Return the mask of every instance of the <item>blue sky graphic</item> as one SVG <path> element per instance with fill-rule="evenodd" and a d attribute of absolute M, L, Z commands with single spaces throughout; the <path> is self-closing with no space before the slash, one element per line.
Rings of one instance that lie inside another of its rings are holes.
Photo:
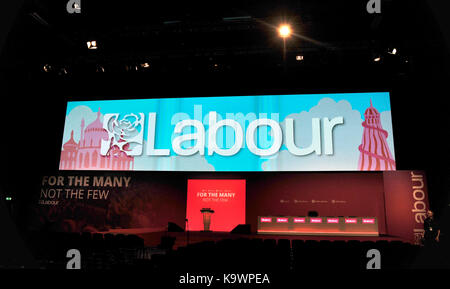
<path fill-rule="evenodd" d="M 122 118 L 126 114 L 143 112 L 148 119 L 148 112 L 157 112 L 155 148 L 167 148 L 171 150 L 171 157 L 154 157 L 145 155 L 145 145 L 143 155 L 135 158 L 135 170 L 180 170 L 174 160 L 179 157 L 171 149 L 171 142 L 174 137 L 173 131 L 178 120 L 189 118 L 203 121 L 206 132 L 208 128 L 208 112 L 215 111 L 224 119 L 227 113 L 237 114 L 241 112 L 244 116 L 253 112 L 258 118 L 260 114 L 265 114 L 267 118 L 272 118 L 272 113 L 278 113 L 279 117 L 276 121 L 283 122 L 287 116 L 304 112 L 308 112 L 315 107 L 324 99 L 331 99 L 337 104 L 342 101 L 346 101 L 351 105 L 351 109 L 359 112 L 361 117 L 359 121 L 359 126 L 364 118 L 364 112 L 370 105 L 370 99 L 378 112 L 390 115 L 390 104 L 389 93 L 385 92 L 377 93 L 323 94 L 293 95 L 270 95 L 248 96 L 213 97 L 180 98 L 119 100 L 69 102 L 67 106 L 67 115 L 64 135 L 66 143 L 72 129 L 80 124 L 68 124 L 70 114 L 73 110 L 82 106 L 88 107 L 94 114 L 100 109 L 102 115 L 109 113 L 119 113 Z M 244 127 L 244 147 L 235 155 L 231 157 L 226 157 L 215 154 L 209 157 L 207 147 L 204 158 L 195 157 L 197 161 L 207 162 L 207 164 L 199 165 L 200 170 L 233 171 L 260 171 L 272 167 L 264 163 L 278 157 L 278 154 L 265 158 L 254 155 L 245 146 L 245 131 L 250 121 L 246 121 Z M 226 148 L 226 143 L 232 144 L 234 140 L 234 135 L 229 128 L 218 131 L 218 138 L 219 146 Z M 304 158 L 312 162 L 319 158 L 327 158 L 331 161 L 329 166 L 325 165 L 318 170 L 331 170 L 340 164 L 333 163 L 333 156 L 321 156 L 311 155 Z M 260 139 L 259 134 L 263 133 L 260 129 L 256 138 L 258 146 L 262 148 L 269 147 L 272 143 L 270 133 Z M 391 151 L 393 155 L 392 124 L 387 120 L 382 127 L 389 132 Z M 346 142 L 338 139 L 347 137 L 339 135 L 339 127 L 335 127 L 334 140 L 344 146 Z M 332 110 L 334 106 L 330 105 L 326 113 L 330 119 L 342 112 Z M 273 167 L 274 170 L 283 170 L 283 164 L 278 161 L 278 165 Z M 341 170 L 351 170 L 356 169 L 356 163 L 353 167 L 343 166 Z M 311 140 L 311 131 L 305 138 L 305 144 L 309 145 L 308 136 Z M 190 147 L 194 142 L 184 142 L 183 147 Z M 335 144 L 335 151 L 345 150 Z M 147 141 L 147 132 L 145 128 L 144 133 L 144 141 Z M 193 130 L 185 129 L 183 133 L 193 132 Z M 280 152 L 287 150 L 283 144 Z M 183 157 L 184 161 L 189 162 L 189 157 Z M 360 155 L 356 148 L 353 154 Z M 296 136 L 303 133 L 296 130 Z M 186 168 L 185 164 L 178 166 Z M 357 137 L 361 140 L 362 134 Z M 311 127 L 311 123 L 305 125 Z"/>

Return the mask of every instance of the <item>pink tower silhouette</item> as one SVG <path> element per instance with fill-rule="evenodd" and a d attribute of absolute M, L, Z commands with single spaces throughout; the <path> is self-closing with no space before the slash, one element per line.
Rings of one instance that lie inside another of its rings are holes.
<path fill-rule="evenodd" d="M 134 157 L 128 155 L 123 151 L 121 151 L 116 148 L 111 148 L 111 153 L 106 156 L 102 156 L 100 153 L 101 149 L 101 140 L 108 140 L 108 133 L 103 127 L 102 121 L 100 119 L 101 114 L 99 108 L 96 119 L 84 129 L 85 123 L 84 119 L 81 120 L 81 133 L 80 140 L 77 144 L 73 138 L 73 130 L 71 133 L 71 138 L 63 145 L 63 149 L 61 152 L 60 169 L 65 170 L 133 170 L 134 162 Z M 124 150 L 128 150 L 128 144 L 124 146 Z"/>
<path fill-rule="evenodd" d="M 61 156 L 60 169 L 64 169 L 69 170 L 75 169 L 76 165 L 77 153 L 77 148 L 78 144 L 73 139 L 74 132 L 72 129 L 70 139 L 63 146 L 63 151 L 61 152 Z"/>
<path fill-rule="evenodd" d="M 362 142 L 359 148 L 360 154 L 358 166 L 358 169 L 363 171 L 380 170 L 396 170 L 396 164 L 393 158 L 387 143 L 388 132 L 381 127 L 380 114 L 377 109 L 373 107 L 372 101 L 370 99 L 370 107 L 365 112 L 365 121 L 361 124 L 364 128 Z"/>

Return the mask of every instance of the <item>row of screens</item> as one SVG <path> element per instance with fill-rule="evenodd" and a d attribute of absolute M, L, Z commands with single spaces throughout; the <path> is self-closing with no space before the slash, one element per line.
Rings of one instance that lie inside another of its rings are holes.
<path fill-rule="evenodd" d="M 293 223 L 308 223 L 306 222 L 317 224 L 315 223 L 320 223 L 337 224 L 340 222 L 340 218 L 326 218 L 325 220 L 322 218 L 309 218 L 308 222 L 306 217 L 295 217 L 291 219 Z M 362 224 L 375 224 L 376 222 L 375 218 L 362 218 L 361 221 Z M 358 223 L 358 219 L 356 218 L 345 218 L 343 220 L 345 224 L 356 224 Z M 276 223 L 289 223 L 289 218 L 285 217 L 277 217 L 275 220 Z M 273 219 L 270 217 L 261 217 L 260 220 L 261 223 L 272 223 Z"/>

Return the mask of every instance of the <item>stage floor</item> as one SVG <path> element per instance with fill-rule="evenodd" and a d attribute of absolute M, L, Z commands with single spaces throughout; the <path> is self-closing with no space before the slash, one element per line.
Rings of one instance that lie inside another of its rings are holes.
<path fill-rule="evenodd" d="M 139 229 L 131 231 L 129 230 L 122 230 L 118 229 L 107 233 L 119 234 L 117 233 L 126 234 L 134 234 L 139 236 L 144 239 L 144 243 L 146 247 L 155 247 L 159 245 L 162 237 L 176 237 L 174 249 L 188 245 L 188 237 L 189 239 L 189 244 L 192 244 L 207 241 L 212 241 L 216 242 L 225 239 L 235 239 L 244 238 L 251 239 L 255 238 L 266 239 L 272 239 L 279 240 L 277 239 L 300 240 L 328 240 L 332 241 L 339 240 L 347 241 L 351 240 L 368 241 L 377 241 L 381 240 L 392 241 L 405 241 L 400 238 L 391 236 L 331 236 L 291 235 L 270 235 L 253 233 L 249 234 L 232 234 L 228 232 L 213 232 L 191 231 L 187 233 L 185 232 L 165 232 L 167 231 L 149 232 L 144 230 L 140 231 Z"/>

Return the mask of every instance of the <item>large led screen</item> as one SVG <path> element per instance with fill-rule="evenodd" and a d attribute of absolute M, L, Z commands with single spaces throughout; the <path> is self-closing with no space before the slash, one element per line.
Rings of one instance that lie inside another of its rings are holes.
<path fill-rule="evenodd" d="M 370 93 L 290 95 L 272 95 L 213 97 L 115 100 L 68 102 L 60 162 L 60 170 L 124 170 L 147 171 L 362 171 L 374 170 L 379 171 L 396 170 L 389 92 Z"/>

